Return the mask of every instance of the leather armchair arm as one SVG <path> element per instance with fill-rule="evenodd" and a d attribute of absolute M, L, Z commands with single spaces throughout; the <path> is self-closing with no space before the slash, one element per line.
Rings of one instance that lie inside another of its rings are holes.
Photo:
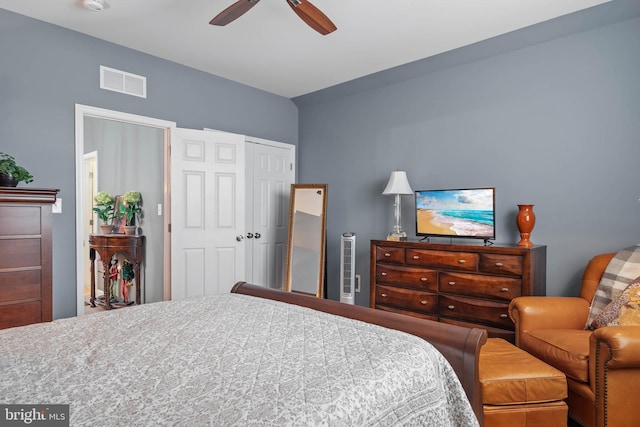
<path fill-rule="evenodd" d="M 640 414 L 640 410 L 636 405 L 630 404 L 629 396 L 637 396 L 640 392 L 640 328 L 636 326 L 611 326 L 597 329 L 590 336 L 589 376 L 591 389 L 595 397 L 595 407 L 600 409 L 596 413 L 596 425 L 622 426 L 627 425 L 636 425 Z"/>
<path fill-rule="evenodd" d="M 509 314 L 516 327 L 516 337 L 517 339 L 522 331 L 526 331 L 544 329 L 584 329 L 589 311 L 589 303 L 582 298 L 576 297 L 527 296 L 514 298 L 511 302 L 509 308 Z"/>
<path fill-rule="evenodd" d="M 596 350 L 599 345 L 606 344 L 607 352 L 606 358 L 611 360 L 606 361 L 608 369 L 636 368 L 640 368 L 640 328 L 636 326 L 610 326 L 596 329 L 590 337 L 590 361 L 596 361 Z M 602 353 L 598 357 L 603 358 Z"/>

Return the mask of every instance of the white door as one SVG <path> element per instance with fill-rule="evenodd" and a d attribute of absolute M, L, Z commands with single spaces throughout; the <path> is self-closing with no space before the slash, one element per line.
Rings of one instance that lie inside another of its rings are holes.
<path fill-rule="evenodd" d="M 171 242 L 172 264 L 171 299 L 176 300 L 205 295 L 228 293 L 236 281 L 244 279 L 245 260 L 244 255 L 245 197 L 245 139 L 243 135 L 176 128 L 171 137 Z"/>
<path fill-rule="evenodd" d="M 283 288 L 288 226 L 288 211 L 290 186 L 295 176 L 294 166 L 295 146 L 248 137 L 246 146 L 247 152 L 247 197 L 246 254 L 246 281 L 258 285 L 274 288 Z"/>

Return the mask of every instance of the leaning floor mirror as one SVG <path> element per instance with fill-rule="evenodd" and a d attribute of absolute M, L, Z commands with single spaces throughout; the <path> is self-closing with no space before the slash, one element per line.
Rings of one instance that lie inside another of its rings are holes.
<path fill-rule="evenodd" d="M 326 218 L 327 184 L 292 184 L 290 196 L 289 229 L 286 266 L 285 291 L 316 295 L 315 296 L 323 299 L 326 237 Z"/>

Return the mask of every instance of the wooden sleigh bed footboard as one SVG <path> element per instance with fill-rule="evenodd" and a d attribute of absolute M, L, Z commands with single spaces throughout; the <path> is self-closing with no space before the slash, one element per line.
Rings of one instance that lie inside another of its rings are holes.
<path fill-rule="evenodd" d="M 232 288 L 231 293 L 244 294 L 274 300 L 306 307 L 340 316 L 358 320 L 409 333 L 419 337 L 429 342 L 443 354 L 455 371 L 463 387 L 480 424 L 483 424 L 483 415 L 482 398 L 478 374 L 480 349 L 487 339 L 487 331 L 480 329 L 473 329 L 421 319 L 395 313 L 382 311 L 355 305 L 349 305 L 334 301 L 301 294 L 288 292 L 252 285 L 245 282 L 239 282 Z"/>

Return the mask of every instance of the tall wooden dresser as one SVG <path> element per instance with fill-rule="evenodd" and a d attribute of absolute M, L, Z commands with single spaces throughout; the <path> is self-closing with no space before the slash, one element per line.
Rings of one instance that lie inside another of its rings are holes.
<path fill-rule="evenodd" d="M 52 206 L 59 190 L 10 187 L 0 187 L 0 329 L 48 321 L 52 321 Z"/>
<path fill-rule="evenodd" d="M 489 246 L 475 245 L 383 241 L 373 240 L 371 244 L 370 306 L 374 308 L 470 327 L 478 327 L 487 330 L 489 336 L 503 338 L 514 342 L 514 326 L 508 315 L 508 304 L 514 297 L 524 295 L 544 295 L 546 291 L 546 246 L 523 247 L 503 245 L 493 245 Z"/>

